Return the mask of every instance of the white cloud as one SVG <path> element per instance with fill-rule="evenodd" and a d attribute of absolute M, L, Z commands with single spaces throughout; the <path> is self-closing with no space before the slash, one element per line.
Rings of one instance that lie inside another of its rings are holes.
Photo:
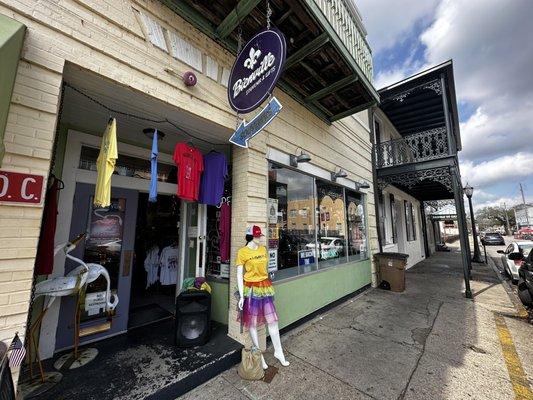
<path fill-rule="evenodd" d="M 517 181 L 521 178 L 531 175 L 533 163 L 533 153 L 522 153 L 520 152 L 512 155 L 506 155 L 501 157 L 478 163 L 468 160 L 461 162 L 461 173 L 463 184 L 470 183 L 473 187 L 480 186 L 486 188 L 490 185 L 500 182 L 507 181 Z"/>
<path fill-rule="evenodd" d="M 357 0 L 356 3 L 361 12 L 363 18 L 363 22 L 368 31 L 368 39 L 374 53 L 385 50 L 398 43 L 403 41 L 411 34 L 415 24 L 419 21 L 431 17 L 435 10 L 438 0 L 373 0 Z"/>
<path fill-rule="evenodd" d="M 461 123 L 461 130 L 463 150 L 460 154 L 462 159 L 476 160 L 477 159 L 486 159 L 506 153 L 525 152 L 533 152 L 533 125 L 531 119 L 533 113 L 529 111 L 533 107 L 526 105 L 522 107 L 499 111 L 489 112 L 484 107 L 480 107 L 463 123 Z M 533 166 L 529 170 L 533 172 Z"/>
<path fill-rule="evenodd" d="M 467 180 L 476 187 L 478 200 L 486 204 L 497 204 L 507 194 L 498 192 L 490 186 L 500 182 L 514 182 L 533 175 L 533 73 L 531 67 L 533 60 L 533 22 L 533 1 L 529 0 L 451 0 L 427 1 L 359 0 L 357 4 L 361 9 L 375 54 L 380 54 L 380 60 L 386 60 L 388 51 L 405 43 L 406 37 L 414 34 L 416 24 L 422 21 L 429 27 L 419 35 L 420 42 L 425 48 L 423 58 L 417 60 L 407 51 L 401 63 L 376 72 L 376 87 L 380 88 L 449 59 L 453 59 L 456 91 L 459 105 L 476 111 L 461 123 L 463 150 L 460 154 L 463 182 Z M 484 188 L 483 194 L 479 190 L 480 186 Z"/>
<path fill-rule="evenodd" d="M 475 192 L 472 199 L 473 203 L 473 207 L 475 212 L 485 207 L 498 207 L 502 208 L 505 207 L 508 209 L 519 204 L 521 204 L 521 200 L 517 198 L 513 198 L 505 196 L 495 198 L 491 200 L 487 200 L 485 201 L 481 200 L 476 197 L 476 193 Z M 468 205 L 466 202 L 465 205 L 468 211 Z M 526 199 L 526 201 L 532 201 L 527 199 Z"/>
<path fill-rule="evenodd" d="M 529 0 L 498 1 L 494 0 L 443 0 L 438 7 L 434 22 L 419 38 L 426 47 L 425 57 L 428 65 L 434 65 L 450 58 L 454 59 L 457 92 L 459 99 L 480 103 L 498 103 L 503 96 L 505 102 L 531 95 L 533 84 L 533 74 L 531 74 L 531 64 L 533 53 L 532 29 L 531 18 L 533 14 L 533 2 Z"/>

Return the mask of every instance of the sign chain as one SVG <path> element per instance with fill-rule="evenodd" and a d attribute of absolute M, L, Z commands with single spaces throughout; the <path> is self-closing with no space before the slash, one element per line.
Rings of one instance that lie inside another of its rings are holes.
<path fill-rule="evenodd" d="M 241 54 L 240 53 L 242 49 L 242 26 L 243 25 L 239 24 L 238 29 L 237 48 L 237 54 Z M 241 121 L 241 119 L 238 112 L 237 111 L 236 118 L 236 130 L 239 126 Z"/>
<path fill-rule="evenodd" d="M 269 0 L 266 0 L 266 18 L 267 30 L 270 30 L 271 24 L 271 19 L 272 11 L 270 7 L 270 3 Z"/>

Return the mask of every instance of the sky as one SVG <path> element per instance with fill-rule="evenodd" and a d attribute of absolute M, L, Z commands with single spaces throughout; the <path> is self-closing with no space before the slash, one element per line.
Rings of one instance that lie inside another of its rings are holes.
<path fill-rule="evenodd" d="M 474 187 L 473 201 L 475 210 L 485 206 L 501 206 L 504 202 L 508 207 L 521 202 L 519 182 L 523 185 L 526 201 L 533 203 L 533 0 L 354 0 L 363 18 L 374 59 L 374 84 L 378 89 L 448 60 L 453 60 L 463 150 L 459 154 L 461 173 L 464 184 L 468 183 Z"/>

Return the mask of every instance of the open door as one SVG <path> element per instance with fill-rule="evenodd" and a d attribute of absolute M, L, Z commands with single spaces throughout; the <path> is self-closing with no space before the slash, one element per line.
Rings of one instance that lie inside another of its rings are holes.
<path fill-rule="evenodd" d="M 183 261 L 181 266 L 180 281 L 177 290 L 181 289 L 183 280 L 187 278 L 200 277 L 204 277 L 205 273 L 206 253 L 207 253 L 206 244 L 207 205 L 195 203 L 182 202 L 181 235 L 181 258 Z"/>

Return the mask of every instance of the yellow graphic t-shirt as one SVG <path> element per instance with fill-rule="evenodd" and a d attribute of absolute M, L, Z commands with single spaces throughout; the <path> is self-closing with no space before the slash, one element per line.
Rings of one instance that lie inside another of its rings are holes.
<path fill-rule="evenodd" d="M 116 131 L 116 119 L 112 118 L 109 122 L 103 136 L 100 151 L 97 160 L 97 179 L 95 189 L 95 194 L 93 202 L 96 207 L 108 207 L 111 203 L 111 178 L 113 174 L 118 154 Z"/>
<path fill-rule="evenodd" d="M 244 281 L 253 282 L 259 282 L 268 278 L 268 273 L 267 266 L 268 260 L 267 251 L 265 246 L 260 246 L 255 250 L 250 249 L 249 247 L 245 246 L 238 250 L 235 265 L 243 265 L 245 270 L 244 277 Z"/>

